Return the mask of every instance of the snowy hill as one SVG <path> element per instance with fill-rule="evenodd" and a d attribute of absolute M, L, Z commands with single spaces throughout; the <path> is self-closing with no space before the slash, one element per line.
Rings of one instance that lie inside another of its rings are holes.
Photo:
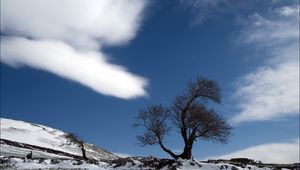
<path fill-rule="evenodd" d="M 83 143 L 88 159 L 83 159 L 80 145 L 76 144 L 67 133 L 59 130 L 41 125 L 8 119 L 0 118 L 1 131 L 0 136 L 0 169 L 47 169 L 51 170 L 78 169 L 93 169 L 97 170 L 116 169 L 124 170 L 141 169 L 145 170 L 160 169 L 169 170 L 167 169 L 180 170 L 193 170 L 197 169 L 208 170 L 260 170 L 283 169 L 300 169 L 300 164 L 288 164 L 284 165 L 272 164 L 266 164 L 251 162 L 243 163 L 243 162 L 231 159 L 232 160 L 211 160 L 207 161 L 187 160 L 161 159 L 153 157 L 133 157 L 121 158 L 98 147 L 88 143 Z M 32 159 L 25 158 L 30 151 L 32 151 L 33 155 Z"/>
<path fill-rule="evenodd" d="M 68 134 L 61 131 L 57 129 L 52 128 L 41 125 L 8 119 L 2 118 L 0 119 L 1 127 L 1 133 L 0 137 L 1 141 L 1 156 L 14 156 L 23 157 L 27 155 L 33 149 L 33 157 L 46 158 L 61 158 L 80 157 L 82 154 L 81 149 L 79 145 L 73 142 L 68 138 Z M 84 147 L 86 150 L 87 157 L 93 159 L 114 159 L 118 158 L 118 157 L 104 150 L 93 145 L 88 143 L 84 143 Z"/>

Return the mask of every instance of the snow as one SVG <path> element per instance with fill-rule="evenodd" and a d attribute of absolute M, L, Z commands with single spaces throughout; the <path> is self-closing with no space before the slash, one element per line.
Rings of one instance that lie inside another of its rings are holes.
<path fill-rule="evenodd" d="M 1 127 L 0 132 L 0 138 L 12 141 L 33 145 L 52 149 L 80 156 L 82 155 L 81 148 L 77 145 L 70 142 L 66 137 L 67 134 L 60 130 L 41 125 L 14 120 L 2 118 L 0 118 Z M 100 159 L 113 159 L 118 157 L 110 153 L 91 144 L 83 143 L 86 149 L 86 153 L 89 158 Z M 3 155 L 2 148 L 7 151 L 9 150 L 13 151 L 13 148 L 5 148 L 1 146 L 1 155 Z"/>
<path fill-rule="evenodd" d="M 11 144 L 3 142 L 0 146 L 0 161 L 1 159 L 0 169 L 6 168 L 9 169 L 81 169 L 102 170 L 106 169 L 110 170 L 115 169 L 146 169 L 144 170 L 154 169 L 155 166 L 147 167 L 143 165 L 155 165 L 160 162 L 152 162 L 155 159 L 151 157 L 148 158 L 132 157 L 125 158 L 125 160 L 119 160 L 118 157 L 106 151 L 91 144 L 85 143 L 84 144 L 87 156 L 95 159 L 93 163 L 88 161 L 78 160 L 69 157 L 47 152 L 33 148 L 31 149 L 25 148 L 17 145 L 13 146 Z M 0 118 L 1 128 L 0 138 L 16 142 L 53 149 L 81 156 L 81 150 L 79 146 L 69 141 L 66 137 L 66 133 L 60 130 L 36 124 L 32 124 L 26 122 Z M 178 160 L 173 163 L 162 165 L 165 170 L 176 167 L 177 170 L 193 170 L 197 169 L 204 170 L 269 170 L 272 168 L 261 168 L 251 165 L 246 165 L 244 168 L 226 163 L 218 163 L 214 164 L 210 163 L 205 163 L 195 160 Z M 33 151 L 33 159 L 29 160 L 25 159 L 26 155 L 31 151 Z M 108 160 L 117 159 L 112 161 Z"/>
<path fill-rule="evenodd" d="M 76 165 L 77 162 L 73 160 L 62 160 L 61 162 L 57 163 L 51 163 L 51 161 L 50 160 L 46 160 L 40 163 L 36 160 L 25 160 L 18 158 L 13 158 L 11 159 L 12 163 L 16 169 L 55 169 L 53 168 L 62 169 L 76 169 L 80 168 L 81 169 L 98 170 L 102 170 L 106 169 L 105 165 L 103 166 L 104 165 L 96 166 L 98 165 L 84 163 L 80 165 Z"/>
<path fill-rule="evenodd" d="M 62 135 L 66 134 L 59 130 L 40 125 L 27 123 L 22 121 L 18 121 L 7 119 L 1 118 L 1 138 L 13 141 L 20 142 L 33 145 L 49 148 L 70 153 L 75 154 L 79 154 L 80 152 L 79 148 L 73 145 L 66 145 L 68 141 Z"/>
<path fill-rule="evenodd" d="M 1 156 L 5 156 L 10 157 L 10 156 L 23 157 L 23 158 L 31 151 L 33 150 L 29 149 L 17 147 L 12 146 L 8 145 L 1 144 L 0 147 L 1 152 Z M 55 154 L 35 150 L 33 153 L 33 158 L 49 158 L 47 159 L 55 158 L 72 159 L 72 158 L 65 156 L 63 156 Z"/>
<path fill-rule="evenodd" d="M 10 165 L 13 165 L 13 168 L 18 169 L 79 169 L 102 170 L 114 170 L 112 169 L 123 170 L 150 170 L 155 168 L 147 167 L 143 167 L 143 164 L 137 160 L 134 160 L 134 165 L 128 162 L 124 166 L 116 167 L 115 169 L 114 165 L 110 165 L 104 162 L 99 162 L 96 164 L 89 164 L 85 162 L 79 162 L 75 160 L 61 160 L 55 163 L 50 160 L 29 160 L 17 158 L 10 158 Z M 195 169 L 204 170 L 230 170 L 234 169 L 239 170 L 271 170 L 271 168 L 259 168 L 255 166 L 249 165 L 243 168 L 229 164 L 224 163 L 216 164 L 204 163 L 193 160 L 180 160 L 181 166 L 176 166 L 177 170 L 197 170 Z M 164 170 L 168 170 L 171 168 L 167 166 L 161 169 Z"/>
<path fill-rule="evenodd" d="M 239 170 L 272 170 L 269 168 L 265 168 L 267 167 L 261 168 L 251 165 L 246 165 L 244 168 L 236 166 L 231 164 L 223 163 L 214 164 L 208 163 L 204 163 L 194 160 L 181 160 L 182 166 L 179 167 L 178 170 L 193 170 L 197 169 L 206 170 L 230 170 L 234 169 Z M 199 165 L 201 166 L 198 166 Z"/>

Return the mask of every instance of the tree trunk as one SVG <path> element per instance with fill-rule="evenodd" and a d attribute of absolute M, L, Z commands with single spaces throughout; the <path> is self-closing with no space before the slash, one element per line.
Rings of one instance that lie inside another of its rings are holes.
<path fill-rule="evenodd" d="M 86 156 L 86 150 L 85 150 L 83 142 L 80 142 L 82 154 L 83 159 L 87 160 L 88 158 Z"/>
<path fill-rule="evenodd" d="M 159 143 L 160 147 L 172 157 L 175 159 L 178 159 L 179 157 L 179 156 L 175 154 L 170 150 L 165 147 L 162 142 L 160 138 L 159 139 Z"/>
<path fill-rule="evenodd" d="M 182 159 L 191 159 L 192 155 L 192 146 L 186 145 L 184 148 L 184 152 L 183 150 L 182 154 L 181 154 L 178 156 Z"/>
<path fill-rule="evenodd" d="M 178 156 L 182 159 L 191 159 L 192 155 L 192 151 L 194 139 L 194 136 L 190 137 L 192 138 L 189 138 L 188 142 L 186 143 L 183 151 L 182 154 L 181 154 Z"/>
<path fill-rule="evenodd" d="M 180 158 L 185 159 L 191 159 L 192 156 L 192 152 L 193 144 L 196 138 L 196 134 L 197 130 L 200 125 L 196 126 L 192 131 L 192 132 L 187 141 L 185 144 L 185 146 L 182 154 L 179 155 Z"/>

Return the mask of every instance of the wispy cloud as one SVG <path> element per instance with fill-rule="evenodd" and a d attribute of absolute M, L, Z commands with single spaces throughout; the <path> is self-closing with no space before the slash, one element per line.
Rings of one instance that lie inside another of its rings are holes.
<path fill-rule="evenodd" d="M 243 76 L 238 79 L 236 89 L 234 93 L 234 106 L 238 111 L 231 120 L 232 123 L 239 123 L 249 121 L 266 120 L 270 120 L 299 114 L 299 3 L 290 1 L 289 2 L 271 1 L 262 2 L 258 0 L 248 1 L 222 0 L 178 0 L 190 8 L 195 12 L 195 23 L 202 23 L 208 19 L 217 18 L 224 14 L 234 14 L 241 25 L 241 30 L 234 30 L 239 32 L 237 40 L 238 44 L 245 44 L 254 49 L 253 51 L 257 52 L 264 58 L 252 57 L 263 62 L 254 70 Z M 244 20 L 245 14 L 251 16 Z M 260 8 L 256 9 L 259 3 Z M 258 12 L 253 14 L 254 10 Z"/>
<path fill-rule="evenodd" d="M 215 15 L 219 5 L 227 1 L 225 0 L 180 0 L 181 3 L 185 5 L 187 5 L 187 7 L 192 9 L 192 11 L 196 13 L 196 17 L 195 21 L 198 23 L 201 23 L 212 16 L 213 15 Z"/>
<path fill-rule="evenodd" d="M 146 79 L 129 72 L 126 68 L 110 63 L 108 57 L 100 50 L 104 46 L 112 46 L 121 45 L 129 42 L 136 34 L 142 19 L 143 13 L 147 2 L 144 0 L 126 0 L 122 1 L 114 0 L 92 0 L 87 2 L 83 0 L 67 0 L 63 1 L 57 0 L 30 0 L 26 1 L 12 0 L 3 0 L 1 3 L 1 62 L 2 62 L 14 67 L 26 66 L 50 72 L 59 76 L 79 83 L 92 89 L 101 94 L 127 99 L 146 95 L 145 87 L 148 84 Z"/>
<path fill-rule="evenodd" d="M 247 157 L 245 158 L 253 159 L 258 161 L 259 160 L 265 163 L 295 163 L 299 162 L 299 139 L 298 139 L 291 142 L 281 143 L 269 143 L 256 146 L 254 146 L 244 149 L 231 153 L 219 156 L 213 156 L 205 158 L 204 160 L 211 159 L 220 159 L 243 158 Z"/>
<path fill-rule="evenodd" d="M 240 15 L 241 11 L 245 12 L 249 9 L 251 9 L 253 4 L 257 3 L 257 2 L 261 4 L 262 2 L 258 0 L 245 1 L 235 0 L 179 0 L 180 4 L 181 4 L 188 9 L 194 14 L 194 16 L 192 24 L 201 24 L 210 19 L 222 18 L 223 15 L 233 14 L 237 16 Z"/>
<path fill-rule="evenodd" d="M 255 14 L 251 16 L 249 21 L 242 32 L 239 41 L 245 43 L 253 45 L 263 53 L 265 63 L 260 66 L 254 71 L 244 76 L 239 79 L 236 91 L 234 95 L 240 112 L 232 118 L 232 123 L 239 123 L 248 121 L 265 120 L 269 120 L 286 116 L 299 114 L 299 24 L 298 26 L 299 20 L 298 16 L 299 12 L 299 5 L 287 6 L 271 11 L 269 18 L 258 14 Z"/>

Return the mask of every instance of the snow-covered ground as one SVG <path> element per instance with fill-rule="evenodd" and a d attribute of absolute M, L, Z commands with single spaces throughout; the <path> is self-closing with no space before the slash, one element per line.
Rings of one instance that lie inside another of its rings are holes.
<path fill-rule="evenodd" d="M 105 163 L 97 165 L 84 163 L 83 163 L 79 165 L 77 164 L 80 163 L 75 160 L 62 160 L 58 162 L 51 161 L 50 159 L 42 160 L 26 160 L 19 158 L 11 158 L 9 163 L 4 164 L 6 165 L 1 165 L 4 167 L 0 167 L 0 169 L 21 169 L 19 170 L 28 169 L 32 170 L 37 169 L 80 169 L 99 170 L 106 169 L 106 165 Z"/>
<path fill-rule="evenodd" d="M 48 127 L 41 125 L 29 123 L 22 121 L 18 121 L 9 119 L 1 118 L 0 121 L 1 125 L 0 134 L 0 139 L 5 139 L 11 141 L 23 143 L 32 145 L 51 149 L 64 152 L 71 154 L 80 156 L 82 155 L 80 146 L 71 142 L 66 136 L 68 135 L 60 130 Z M 95 159 L 114 159 L 118 157 L 115 155 L 93 145 L 92 144 L 84 143 L 86 151 L 87 157 Z M 1 144 L 1 150 L 0 154 L 3 156 L 25 156 L 25 154 L 29 153 L 29 149 L 22 148 L 18 148 L 3 144 Z M 50 157 L 61 157 L 61 156 L 53 154 L 46 153 L 42 153 L 42 151 L 34 151 L 32 156 L 41 157 L 42 155 Z"/>
<path fill-rule="evenodd" d="M 120 170 L 146 170 L 157 169 L 157 167 L 146 166 L 141 162 L 139 160 L 133 159 L 125 164 L 120 166 L 116 164 L 112 164 L 105 162 L 98 162 L 93 164 L 82 161 L 74 160 L 61 160 L 55 161 L 47 160 L 26 160 L 18 158 L 11 158 L 7 164 L 7 169 L 65 169 L 78 169 L 101 170 L 111 170 L 115 169 Z M 259 168 L 252 165 L 248 165 L 242 168 L 234 165 L 228 164 L 223 163 L 215 164 L 204 163 L 193 160 L 180 160 L 175 162 L 171 165 L 166 165 L 159 169 L 166 170 L 172 169 L 183 170 L 194 170 L 198 169 L 203 170 L 271 170 L 271 168 Z M 6 169 L 3 165 L 2 169 Z"/>
<path fill-rule="evenodd" d="M 178 170 L 195 170 L 198 166 L 198 169 L 205 170 L 271 170 L 271 168 L 265 168 L 267 167 L 261 168 L 251 165 L 246 165 L 244 168 L 240 167 L 230 164 L 222 163 L 214 164 L 208 163 L 204 163 L 193 160 L 181 160 L 182 166 L 179 167 Z"/>

